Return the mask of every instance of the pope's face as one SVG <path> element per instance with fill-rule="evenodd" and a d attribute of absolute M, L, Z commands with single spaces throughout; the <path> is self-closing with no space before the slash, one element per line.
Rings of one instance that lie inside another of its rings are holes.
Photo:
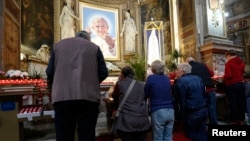
<path fill-rule="evenodd" d="M 92 27 L 96 34 L 101 37 L 104 38 L 106 38 L 104 37 L 108 34 L 108 30 L 109 28 L 106 22 L 102 20 L 97 20 L 97 21 L 93 23 Z"/>

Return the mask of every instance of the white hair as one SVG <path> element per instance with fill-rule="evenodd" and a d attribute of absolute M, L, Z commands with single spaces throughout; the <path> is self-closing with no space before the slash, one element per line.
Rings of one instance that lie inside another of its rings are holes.
<path fill-rule="evenodd" d="M 178 70 L 182 70 L 185 74 L 190 73 L 191 73 L 192 66 L 188 63 L 182 63 L 178 65 L 177 68 Z"/>
<path fill-rule="evenodd" d="M 186 57 L 186 62 L 190 63 L 188 62 L 193 61 L 194 61 L 196 60 L 192 57 L 188 57 L 187 59 Z"/>

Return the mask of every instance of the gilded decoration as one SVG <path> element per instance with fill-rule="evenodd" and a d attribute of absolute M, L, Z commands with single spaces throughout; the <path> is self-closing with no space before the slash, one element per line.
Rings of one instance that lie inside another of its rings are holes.
<path fill-rule="evenodd" d="M 91 42 L 92 42 L 99 46 L 102 52 L 105 59 L 106 60 L 120 60 L 120 54 L 121 50 L 119 34 L 120 32 L 119 27 L 118 8 L 116 8 L 100 5 L 91 4 L 83 2 L 79 2 L 79 12 L 80 24 L 80 28 L 81 30 L 85 30 L 90 33 L 91 38 Z M 100 27 L 103 32 L 100 32 Z"/>
<path fill-rule="evenodd" d="M 191 56 L 195 58 L 199 58 L 199 54 L 197 49 L 196 46 L 196 42 L 195 33 L 196 35 L 195 27 L 194 8 L 194 4 L 192 0 L 187 0 L 183 1 L 179 1 L 178 9 L 179 13 L 179 34 L 180 42 L 179 40 L 180 46 L 179 50 L 183 55 L 182 59 L 184 59 L 189 56 Z M 186 60 L 182 60 L 180 61 L 184 61 Z"/>
<path fill-rule="evenodd" d="M 192 0 L 181 0 L 183 1 L 179 1 L 179 11 L 180 15 L 179 13 L 180 27 L 182 27 L 183 28 L 189 25 L 193 22 L 193 5 Z"/>
<path fill-rule="evenodd" d="M 59 24 L 59 18 L 62 8 L 65 4 L 65 0 L 56 0 L 52 1 L 48 0 L 38 1 L 25 1 L 21 1 L 22 11 L 22 18 L 21 16 L 22 23 L 28 23 L 26 24 L 21 24 L 25 26 L 24 28 L 22 25 L 22 52 L 29 55 L 36 55 L 41 46 L 45 44 L 51 48 L 53 46 L 52 43 L 57 42 L 62 39 L 60 39 L 61 30 Z M 164 39 L 167 42 L 164 42 L 165 54 L 168 54 L 172 49 L 171 37 L 170 10 L 169 1 L 163 0 L 73 0 L 74 4 L 73 9 L 76 15 L 76 16 L 80 17 L 79 9 L 80 5 L 79 3 L 82 2 L 94 5 L 101 5 L 105 7 L 118 8 L 118 28 L 120 32 L 124 18 L 123 11 L 127 9 L 131 10 L 131 17 L 135 19 L 136 26 L 139 32 L 136 38 L 136 43 L 137 47 L 136 54 L 145 55 L 144 47 L 143 30 L 144 23 L 152 18 L 156 21 L 163 21 L 163 25 Z M 132 56 L 126 56 L 124 52 L 124 40 L 121 36 L 117 38 L 121 41 L 119 42 L 120 54 L 120 59 L 113 59 L 112 61 L 118 63 L 124 61 L 128 57 L 134 57 Z M 47 9 L 52 17 L 52 21 L 48 22 L 43 25 L 35 24 L 38 20 L 50 16 L 45 16 L 42 12 L 47 14 Z M 46 38 L 40 40 L 40 38 L 37 39 L 39 30 L 44 31 L 48 31 L 44 33 L 51 35 L 53 39 Z M 76 31 L 81 29 L 80 22 L 76 24 Z M 26 18 L 33 14 L 34 19 Z M 34 6 L 33 8 L 30 8 L 30 5 L 39 5 L 39 7 Z M 52 24 L 52 36 L 50 28 Z M 38 13 L 33 12 L 35 8 Z M 38 27 L 31 26 L 29 25 L 37 25 Z"/>
<path fill-rule="evenodd" d="M 141 28 L 144 29 L 144 26 L 145 22 L 151 21 L 151 19 L 154 21 L 163 21 L 164 42 L 165 55 L 166 53 L 167 55 L 169 51 L 170 53 L 172 49 L 171 39 L 170 22 L 170 8 L 169 1 L 163 0 L 141 0 Z M 145 42 L 143 38 L 142 39 L 142 46 L 145 46 L 144 43 Z M 143 33 L 143 30 L 141 30 L 141 35 L 145 35 Z M 147 51 L 143 50 L 144 53 L 147 53 L 145 52 Z"/>

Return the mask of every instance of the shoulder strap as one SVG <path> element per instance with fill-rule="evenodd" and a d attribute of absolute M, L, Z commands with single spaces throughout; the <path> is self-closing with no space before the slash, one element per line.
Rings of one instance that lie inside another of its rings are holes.
<path fill-rule="evenodd" d="M 132 83 L 131 81 L 130 85 L 127 90 L 120 104 L 119 105 L 118 109 L 115 114 L 115 117 L 119 117 L 119 112 L 120 114 L 121 109 L 125 102 L 133 87 L 136 81 L 137 80 L 132 80 Z"/>

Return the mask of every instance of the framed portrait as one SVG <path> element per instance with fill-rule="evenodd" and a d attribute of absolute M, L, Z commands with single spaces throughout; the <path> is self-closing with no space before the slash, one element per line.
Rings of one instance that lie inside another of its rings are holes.
<path fill-rule="evenodd" d="M 159 60 L 163 61 L 165 60 L 164 57 L 165 56 L 164 53 L 165 53 L 164 48 L 164 42 L 163 25 L 163 21 L 152 21 L 148 22 L 145 22 L 144 31 L 145 49 L 145 54 L 148 66 L 155 60 Z"/>
<path fill-rule="evenodd" d="M 120 56 L 119 39 L 119 35 L 118 14 L 118 8 L 106 7 L 100 5 L 96 5 L 82 2 L 79 2 L 79 15 L 81 19 L 81 24 L 80 26 L 81 30 L 85 30 L 90 33 L 91 37 L 91 41 L 99 46 L 104 56 L 105 60 L 120 60 Z"/>

